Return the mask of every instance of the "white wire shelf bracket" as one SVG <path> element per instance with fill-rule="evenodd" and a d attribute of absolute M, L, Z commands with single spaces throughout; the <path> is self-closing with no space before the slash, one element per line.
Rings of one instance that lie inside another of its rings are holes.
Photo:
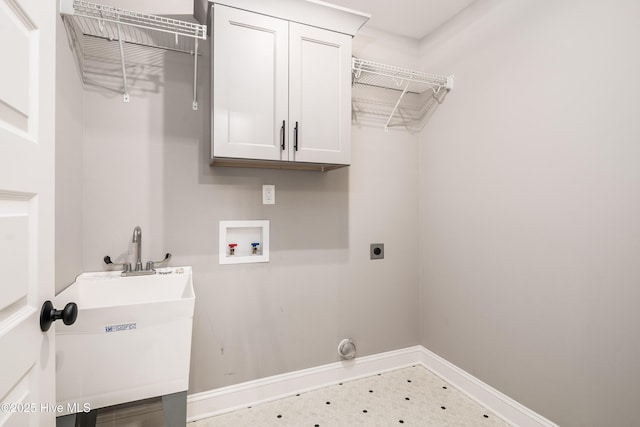
<path fill-rule="evenodd" d="M 96 38 L 111 42 L 117 41 L 119 46 L 119 53 L 122 72 L 123 97 L 125 102 L 129 102 L 127 74 L 125 60 L 124 44 L 162 49 L 190 54 L 194 56 L 193 109 L 197 111 L 198 105 L 196 95 L 197 84 L 198 40 L 206 40 L 206 26 L 176 19 L 154 15 L 146 14 L 80 0 L 60 0 L 60 12 L 67 28 L 71 46 L 76 52 L 76 56 L 83 72 L 82 65 L 85 57 L 84 46 L 92 44 L 82 42 L 81 38 Z"/>
<path fill-rule="evenodd" d="M 442 103 L 446 95 L 453 87 L 453 76 L 441 76 L 356 58 L 352 58 L 352 80 L 353 86 L 352 101 L 354 121 L 384 121 L 384 128 L 387 132 L 390 126 L 403 126 L 412 130 L 417 130 L 423 127 L 438 105 Z"/>

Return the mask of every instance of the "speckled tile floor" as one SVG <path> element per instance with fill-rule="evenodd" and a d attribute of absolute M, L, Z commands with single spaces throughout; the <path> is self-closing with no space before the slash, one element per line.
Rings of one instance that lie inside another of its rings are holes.
<path fill-rule="evenodd" d="M 443 427 L 452 426 L 508 426 L 510 425 L 420 365 L 409 367 L 339 384 L 275 401 L 262 404 L 191 423 L 187 427 L 236 427 L 253 426 L 276 427 L 351 427 L 355 426 L 386 427 L 398 425 Z"/>

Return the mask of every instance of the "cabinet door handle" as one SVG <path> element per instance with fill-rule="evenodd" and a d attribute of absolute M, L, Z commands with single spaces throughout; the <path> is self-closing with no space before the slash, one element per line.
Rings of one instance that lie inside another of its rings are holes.
<path fill-rule="evenodd" d="M 295 151 L 298 151 L 298 122 L 296 121 L 294 129 L 294 145 Z"/>
<path fill-rule="evenodd" d="M 285 120 L 282 121 L 281 134 L 281 149 L 284 150 L 285 150 Z"/>

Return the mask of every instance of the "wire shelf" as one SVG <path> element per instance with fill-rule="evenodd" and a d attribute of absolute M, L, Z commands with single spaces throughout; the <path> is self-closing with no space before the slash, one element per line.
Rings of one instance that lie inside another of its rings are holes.
<path fill-rule="evenodd" d="M 446 77 L 397 67 L 356 58 L 352 58 L 352 100 L 353 122 L 358 123 L 370 122 L 375 123 L 383 123 L 386 131 L 390 127 L 401 126 L 411 130 L 417 130 L 421 129 L 444 99 L 453 86 L 453 76 Z"/>
<path fill-rule="evenodd" d="M 130 46 L 148 47 L 190 54 L 194 56 L 194 91 L 193 108 L 197 109 L 196 91 L 197 75 L 198 40 L 206 40 L 206 26 L 176 19 L 130 11 L 80 0 L 61 0 L 60 10 L 72 47 L 75 53 L 85 84 L 94 80 L 85 76 L 87 57 L 96 65 L 96 51 L 93 47 L 99 39 L 107 42 L 117 42 L 117 48 L 121 65 L 122 90 L 125 102 L 129 100 L 127 81 L 127 65 L 125 59 L 130 62 L 128 55 L 131 51 Z M 105 62 L 110 64 L 114 63 L 111 57 L 105 57 Z"/>

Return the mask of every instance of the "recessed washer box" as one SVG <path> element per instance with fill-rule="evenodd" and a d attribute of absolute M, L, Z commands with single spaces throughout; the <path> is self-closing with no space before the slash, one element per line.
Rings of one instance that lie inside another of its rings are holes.
<path fill-rule="evenodd" d="M 269 220 L 237 220 L 233 221 L 219 221 L 219 264 L 260 263 L 269 262 Z"/>

